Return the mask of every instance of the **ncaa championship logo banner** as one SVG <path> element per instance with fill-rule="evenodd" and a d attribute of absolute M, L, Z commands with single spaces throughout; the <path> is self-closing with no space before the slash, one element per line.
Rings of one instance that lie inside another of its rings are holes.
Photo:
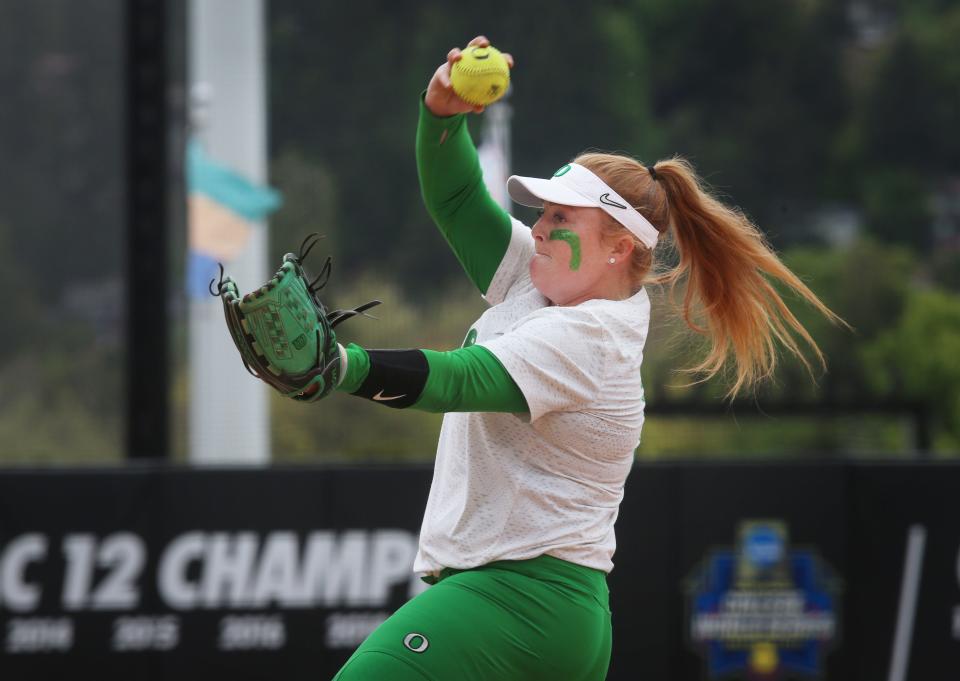
<path fill-rule="evenodd" d="M 774 520 L 747 520 L 738 527 L 736 547 L 711 551 L 688 582 L 688 638 L 693 648 L 705 658 L 708 679 L 737 678 L 765 681 L 791 678 L 822 679 L 824 656 L 838 641 L 838 587 L 832 571 L 813 549 L 789 547 L 787 524 Z"/>

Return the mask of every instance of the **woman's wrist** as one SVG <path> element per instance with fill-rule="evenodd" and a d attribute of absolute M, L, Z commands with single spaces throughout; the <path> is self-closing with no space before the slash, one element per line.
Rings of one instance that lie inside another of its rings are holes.
<path fill-rule="evenodd" d="M 434 93 L 428 88 L 424 94 L 423 99 L 424 106 L 430 114 L 437 118 L 450 118 L 465 113 L 462 111 L 450 109 L 449 104 L 441 94 Z"/>

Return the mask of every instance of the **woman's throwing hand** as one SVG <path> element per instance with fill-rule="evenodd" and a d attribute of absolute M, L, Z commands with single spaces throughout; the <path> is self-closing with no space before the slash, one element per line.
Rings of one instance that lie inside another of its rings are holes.
<path fill-rule="evenodd" d="M 462 113 L 472 112 L 479 113 L 483 111 L 485 107 L 481 105 L 473 105 L 461 100 L 454 91 L 451 84 L 451 67 L 462 58 L 462 49 L 454 48 L 449 51 L 445 62 L 438 67 L 432 77 L 428 86 L 425 98 L 425 105 L 435 116 L 446 117 Z M 484 36 L 477 36 L 468 43 L 468 47 L 472 46 L 485 47 L 490 46 L 490 41 Z M 505 52 L 503 55 L 512 70 L 514 64 L 513 56 Z"/>

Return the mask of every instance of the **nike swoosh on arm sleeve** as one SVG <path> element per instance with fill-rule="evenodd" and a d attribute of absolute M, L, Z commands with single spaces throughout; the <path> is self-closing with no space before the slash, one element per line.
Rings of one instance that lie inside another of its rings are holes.
<path fill-rule="evenodd" d="M 426 108 L 421 95 L 416 144 L 416 159 L 422 195 L 426 208 L 471 280 L 481 293 L 485 294 L 510 242 L 511 228 L 510 217 L 490 196 L 484 183 L 476 150 L 468 131 L 465 116 L 461 114 L 445 118 L 435 116 Z"/>
<path fill-rule="evenodd" d="M 459 412 L 491 412 L 526 413 L 527 407 L 523 394 L 499 361 L 485 348 L 476 345 L 447 352 L 427 350 L 366 350 L 354 343 L 345 348 L 349 358 L 346 374 L 338 389 L 375 401 L 392 408 L 413 408 L 434 413 Z"/>

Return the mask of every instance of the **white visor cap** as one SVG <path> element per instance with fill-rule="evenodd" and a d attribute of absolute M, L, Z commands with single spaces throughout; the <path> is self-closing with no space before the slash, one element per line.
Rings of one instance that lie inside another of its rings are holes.
<path fill-rule="evenodd" d="M 511 175 L 507 182 L 508 193 L 515 202 L 530 207 L 541 207 L 544 201 L 575 207 L 595 207 L 603 210 L 640 239 L 651 250 L 655 247 L 659 234 L 655 227 L 626 201 L 596 175 L 585 167 L 572 162 L 559 169 L 549 180 Z"/>

